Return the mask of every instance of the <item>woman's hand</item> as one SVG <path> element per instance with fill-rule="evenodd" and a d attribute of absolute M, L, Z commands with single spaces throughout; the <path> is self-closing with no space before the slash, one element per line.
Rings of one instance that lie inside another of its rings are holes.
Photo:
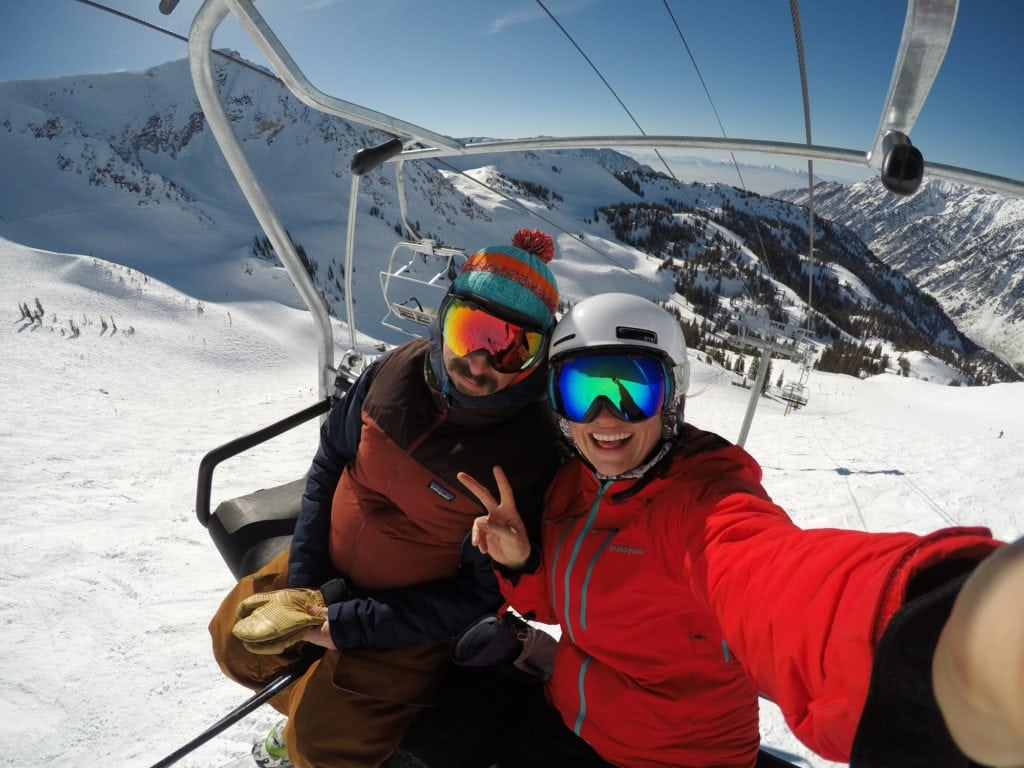
<path fill-rule="evenodd" d="M 469 491 L 475 495 L 487 511 L 486 515 L 474 519 L 471 541 L 482 553 L 490 555 L 491 559 L 511 569 L 523 568 L 530 554 L 531 545 L 522 520 L 517 511 L 513 492 L 505 474 L 498 465 L 492 470 L 499 491 L 500 499 L 496 501 L 487 488 L 466 473 L 459 473 L 457 477 Z"/>
<path fill-rule="evenodd" d="M 980 564 L 965 583 L 942 632 L 933 659 L 932 674 L 936 698 L 950 732 L 960 749 L 972 760 L 1001 768 L 1024 765 L 1024 538 L 994 552 Z"/>

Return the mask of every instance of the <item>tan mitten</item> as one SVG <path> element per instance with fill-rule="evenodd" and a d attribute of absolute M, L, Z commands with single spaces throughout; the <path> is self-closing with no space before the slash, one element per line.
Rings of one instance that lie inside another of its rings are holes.
<path fill-rule="evenodd" d="M 252 653 L 275 654 L 300 641 L 308 629 L 321 626 L 325 619 L 321 616 L 309 612 L 307 604 L 319 609 L 325 606 L 321 593 L 317 590 L 307 589 L 284 589 L 278 591 L 254 594 L 242 601 L 237 608 L 236 615 L 240 617 L 233 627 L 232 632 Z"/>
<path fill-rule="evenodd" d="M 290 634 L 275 640 L 260 642 L 254 642 L 242 641 L 243 646 L 251 653 L 259 655 L 275 655 L 282 654 L 290 647 L 302 641 L 309 628 L 304 627 Z"/>

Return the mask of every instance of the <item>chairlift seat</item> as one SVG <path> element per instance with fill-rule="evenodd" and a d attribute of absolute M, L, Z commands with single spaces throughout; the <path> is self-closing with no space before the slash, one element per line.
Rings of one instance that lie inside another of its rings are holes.
<path fill-rule="evenodd" d="M 460 249 L 439 246 L 431 240 L 400 241 L 393 249 L 386 269 L 380 272 L 380 284 L 389 312 L 381 321 L 383 325 L 413 336 L 422 335 L 422 328 L 431 324 L 437 316 L 439 306 L 451 282 L 457 274 L 456 258 L 465 258 L 465 253 Z M 413 324 L 413 331 L 395 324 L 391 321 L 393 317 Z M 421 278 L 420 273 L 425 269 L 429 275 Z"/>
<path fill-rule="evenodd" d="M 788 403 L 797 408 L 807 405 L 808 401 L 807 388 L 805 385 L 794 382 L 786 384 L 783 388 L 781 398 Z"/>
<path fill-rule="evenodd" d="M 420 309 L 395 302 L 391 302 L 390 306 L 393 313 L 403 319 L 425 326 L 429 326 L 437 315 L 437 311 L 433 309 L 429 308 Z"/>
<path fill-rule="evenodd" d="M 304 476 L 292 481 L 221 502 L 211 514 L 212 479 L 215 468 L 222 462 L 284 433 L 310 420 L 327 414 L 335 399 L 329 397 L 254 432 L 231 441 L 208 452 L 201 461 L 197 480 L 196 513 L 200 523 L 207 529 L 226 564 L 237 579 L 255 572 L 288 547 L 301 509 L 301 502 L 306 480 Z M 353 351 L 342 356 L 335 381 L 336 397 L 342 396 L 362 371 L 366 362 L 365 357 Z"/>
<path fill-rule="evenodd" d="M 220 502 L 209 521 L 208 530 L 221 555 L 237 580 L 252 573 L 265 565 L 289 546 L 301 505 L 305 481 L 304 477 L 278 486 L 259 490 L 244 496 Z"/>

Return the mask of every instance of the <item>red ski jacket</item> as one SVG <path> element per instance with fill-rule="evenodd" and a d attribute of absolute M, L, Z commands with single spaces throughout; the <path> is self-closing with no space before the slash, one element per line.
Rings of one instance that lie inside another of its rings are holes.
<path fill-rule="evenodd" d="M 981 559 L 999 545 L 984 528 L 951 528 L 927 535 L 798 528 L 761 487 L 761 469 L 749 454 L 719 437 L 686 425 L 683 444 L 666 471 L 645 485 L 636 480 L 599 481 L 579 459 L 562 466 L 545 498 L 540 567 L 534 572 L 499 578 L 505 598 L 521 613 L 534 612 L 538 621 L 560 625 L 561 633 L 547 695 L 567 725 L 612 763 L 625 768 L 664 766 L 753 766 L 759 746 L 758 692 L 779 705 L 792 731 L 813 750 L 829 760 L 847 761 L 868 686 L 874 648 L 892 614 L 901 606 L 910 577 L 948 557 Z"/>

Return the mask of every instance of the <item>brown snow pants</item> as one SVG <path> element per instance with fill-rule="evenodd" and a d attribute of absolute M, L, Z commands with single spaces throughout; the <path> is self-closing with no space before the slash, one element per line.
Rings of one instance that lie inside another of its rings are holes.
<path fill-rule="evenodd" d="M 284 733 L 290 759 L 297 768 L 376 768 L 396 750 L 410 724 L 422 707 L 431 705 L 450 647 L 448 641 L 392 650 L 363 650 L 329 651 L 298 680 L 269 702 L 289 718 Z M 215 658 L 226 676 L 256 691 L 272 680 L 280 670 L 298 657 L 297 646 L 279 655 L 264 656 L 251 653 L 231 634 L 237 603 L 254 593 L 287 588 L 287 550 L 254 574 L 244 577 L 227 595 L 209 625 Z"/>

